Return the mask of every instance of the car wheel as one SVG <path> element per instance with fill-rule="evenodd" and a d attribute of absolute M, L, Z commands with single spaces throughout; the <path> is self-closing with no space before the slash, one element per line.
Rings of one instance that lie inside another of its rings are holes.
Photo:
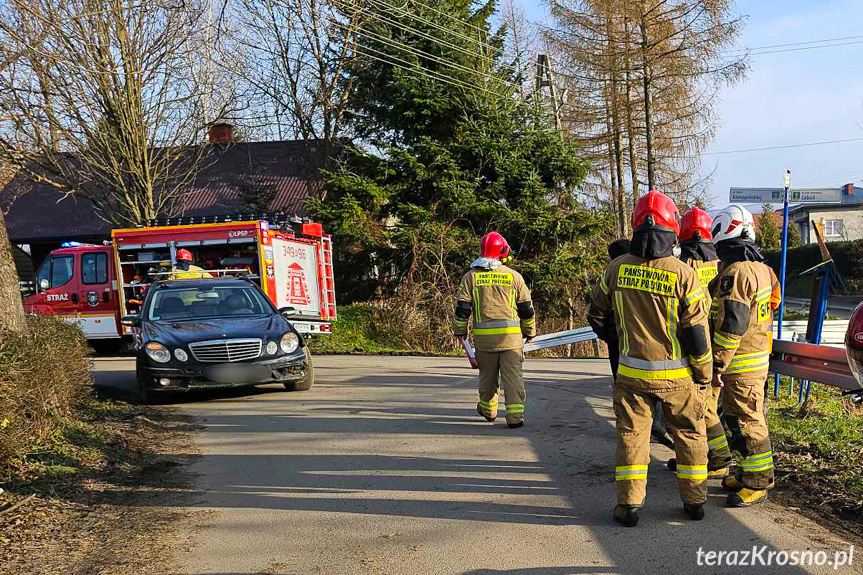
<path fill-rule="evenodd" d="M 314 381 L 314 368 L 311 354 L 307 345 L 304 349 L 304 351 L 306 362 L 306 375 L 304 379 L 297 381 L 283 383 L 285 388 L 290 391 L 306 391 L 312 388 Z"/>

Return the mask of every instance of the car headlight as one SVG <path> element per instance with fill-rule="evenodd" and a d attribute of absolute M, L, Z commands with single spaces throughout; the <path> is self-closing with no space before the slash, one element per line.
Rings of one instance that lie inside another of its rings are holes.
<path fill-rule="evenodd" d="M 281 338 L 280 345 L 281 350 L 286 354 L 289 354 L 295 351 L 299 346 L 300 341 L 298 336 L 292 332 L 287 333 Z"/>
<path fill-rule="evenodd" d="M 186 362 L 188 359 L 188 355 L 183 349 L 179 348 L 178 348 L 174 350 L 174 355 L 176 359 L 182 362 Z"/>
<path fill-rule="evenodd" d="M 171 354 L 165 346 L 157 342 L 151 342 L 146 345 L 145 350 L 148 356 L 153 360 L 159 363 L 165 363 L 171 360 Z"/>
<path fill-rule="evenodd" d="M 274 341 L 270 341 L 267 345 L 266 350 L 267 354 L 270 355 L 276 355 L 279 349 L 279 345 L 275 342 Z"/>

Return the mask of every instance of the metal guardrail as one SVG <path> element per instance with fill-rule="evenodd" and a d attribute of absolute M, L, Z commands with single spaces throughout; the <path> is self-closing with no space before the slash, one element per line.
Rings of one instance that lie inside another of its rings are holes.
<path fill-rule="evenodd" d="M 848 364 L 844 349 L 812 344 L 779 340 L 773 342 L 773 351 L 770 364 L 770 372 L 787 376 L 797 379 L 811 381 L 837 387 L 847 391 L 859 392 L 863 390 L 854 377 Z"/>
<path fill-rule="evenodd" d="M 828 320 L 823 322 L 821 341 L 821 345 L 829 345 L 840 346 L 844 345 L 844 339 L 848 326 L 849 320 Z M 808 320 L 787 320 L 783 322 L 783 338 L 793 341 L 805 342 L 808 325 Z M 776 339 L 777 331 L 777 324 L 773 325 L 774 340 Z"/>
<path fill-rule="evenodd" d="M 597 339 L 596 335 L 590 327 L 576 329 L 537 336 L 528 344 L 523 347 L 525 352 L 535 351 L 552 347 L 560 346 Z"/>
<path fill-rule="evenodd" d="M 863 387 L 856 381 L 847 362 L 844 347 L 835 347 L 791 341 L 774 340 L 769 372 L 787 376 L 799 380 L 815 382 L 836 387 L 855 394 L 863 393 Z M 596 339 L 596 334 L 588 327 L 542 335 L 538 336 L 523 348 L 525 352 L 533 351 Z"/>

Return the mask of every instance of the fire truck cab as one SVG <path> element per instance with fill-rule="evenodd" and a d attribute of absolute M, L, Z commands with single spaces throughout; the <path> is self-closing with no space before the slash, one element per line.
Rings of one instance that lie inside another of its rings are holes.
<path fill-rule="evenodd" d="M 88 339 L 108 339 L 132 336 L 132 329 L 120 323 L 123 317 L 137 313 L 148 289 L 155 281 L 175 278 L 177 250 L 184 249 L 192 253 L 195 265 L 205 270 L 204 276 L 243 275 L 257 283 L 276 306 L 288 314 L 295 329 L 302 334 L 325 334 L 331 332 L 336 313 L 331 237 L 324 234 L 320 224 L 295 217 L 271 216 L 266 218 L 231 220 L 227 218 L 181 218 L 158 221 L 147 227 L 113 230 L 111 243 L 104 245 L 70 244 L 52 252 L 39 268 L 35 283 L 36 292 L 24 298 L 25 309 L 32 313 L 60 316 L 81 326 Z"/>

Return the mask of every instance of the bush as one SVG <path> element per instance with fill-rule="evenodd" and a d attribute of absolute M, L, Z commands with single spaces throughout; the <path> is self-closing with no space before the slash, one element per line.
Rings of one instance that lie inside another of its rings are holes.
<path fill-rule="evenodd" d="M 26 455 L 51 444 L 59 435 L 64 422 L 75 414 L 76 410 L 89 395 L 91 390 L 90 362 L 87 356 L 88 346 L 82 333 L 75 325 L 45 316 L 29 316 L 28 320 L 29 332 L 25 334 L 0 333 L 0 472 L 7 470 L 12 459 Z"/>
<path fill-rule="evenodd" d="M 818 244 L 809 244 L 788 251 L 787 260 L 787 284 L 786 289 L 789 295 L 808 298 L 811 294 L 813 275 L 803 276 L 799 274 L 821 263 L 822 259 Z M 833 242 L 826 244 L 839 272 L 845 281 L 848 293 L 863 293 L 863 267 L 859 266 L 863 259 L 863 240 L 857 240 L 846 242 Z M 781 252 L 777 251 L 766 252 L 767 262 L 779 277 L 781 265 Z"/>

